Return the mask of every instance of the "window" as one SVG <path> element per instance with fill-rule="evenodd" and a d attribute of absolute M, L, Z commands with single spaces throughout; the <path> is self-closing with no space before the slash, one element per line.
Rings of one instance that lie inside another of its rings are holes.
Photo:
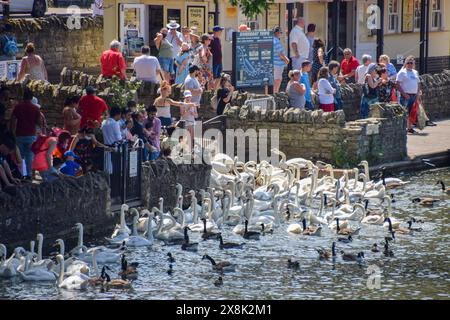
<path fill-rule="evenodd" d="M 436 30 L 441 28 L 442 14 L 441 10 L 442 12 L 441 0 L 432 0 L 431 3 L 431 29 L 432 29 Z"/>
<path fill-rule="evenodd" d="M 421 18 L 421 0 L 415 0 L 414 3 L 414 30 L 416 31 L 420 30 Z"/>
<path fill-rule="evenodd" d="M 396 32 L 398 31 L 399 19 L 399 0 L 389 0 L 388 3 L 388 31 L 391 32 Z"/>

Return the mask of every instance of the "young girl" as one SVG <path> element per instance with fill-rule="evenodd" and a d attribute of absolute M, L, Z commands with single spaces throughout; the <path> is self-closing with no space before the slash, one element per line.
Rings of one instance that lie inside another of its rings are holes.
<path fill-rule="evenodd" d="M 334 99 L 334 95 L 336 91 L 331 85 L 328 80 L 329 76 L 329 72 L 328 67 L 322 67 L 319 72 L 318 77 L 318 93 L 319 97 L 320 107 L 324 112 L 331 112 L 335 110 Z"/>
<path fill-rule="evenodd" d="M 184 103 L 180 103 L 180 108 L 181 120 L 185 121 L 185 129 L 190 133 L 191 141 L 191 146 L 194 139 L 194 132 L 195 120 L 198 116 L 197 109 L 197 105 L 193 103 L 191 103 L 192 94 L 189 90 L 185 90 L 184 93 Z"/>

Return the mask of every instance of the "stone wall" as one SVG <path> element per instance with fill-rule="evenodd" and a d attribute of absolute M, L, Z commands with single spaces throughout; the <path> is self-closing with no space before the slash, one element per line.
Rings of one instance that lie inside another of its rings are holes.
<path fill-rule="evenodd" d="M 78 234 L 72 227 L 78 222 L 83 223 L 86 242 L 96 239 L 100 239 L 111 234 L 116 219 L 110 214 L 110 190 L 106 176 L 101 173 L 91 173 L 82 177 L 60 179 L 50 183 L 30 184 L 14 188 L 0 193 L 0 241 L 6 244 L 9 250 L 19 245 L 28 248 L 30 240 L 36 240 L 36 233 L 43 233 L 45 241 L 46 252 L 58 237 L 68 242 L 67 247 L 71 248 L 75 245 Z"/>
<path fill-rule="evenodd" d="M 37 54 L 43 58 L 48 72 L 50 80 L 57 79 L 62 69 L 66 66 L 86 71 L 100 73 L 99 59 L 103 50 L 103 17 L 81 17 L 81 30 L 67 28 L 67 17 L 57 16 L 47 16 L 47 17 L 32 19 L 11 19 L 7 21 L 13 26 L 13 33 L 15 34 L 18 44 L 25 47 L 28 42 L 33 42 L 36 47 Z M 21 58 L 23 54 L 22 49 L 17 58 Z M 0 21 L 0 28 L 4 22 Z"/>

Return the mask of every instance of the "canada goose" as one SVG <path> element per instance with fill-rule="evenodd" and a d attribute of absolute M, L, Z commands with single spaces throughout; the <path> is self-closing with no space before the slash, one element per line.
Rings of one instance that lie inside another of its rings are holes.
<path fill-rule="evenodd" d="M 202 260 L 204 260 L 206 259 L 210 261 L 213 269 L 216 271 L 225 272 L 234 272 L 235 270 L 235 266 L 229 262 L 228 261 L 224 261 L 216 262 L 213 258 L 208 255 L 203 255 Z"/>
<path fill-rule="evenodd" d="M 390 235 L 389 236 L 385 236 L 385 241 L 394 241 L 395 239 L 395 231 L 390 231 Z"/>
<path fill-rule="evenodd" d="M 218 235 L 219 233 L 211 231 L 207 231 L 207 229 L 206 225 L 207 221 L 206 218 L 202 218 L 201 220 L 203 221 L 204 229 L 202 235 L 201 234 L 202 239 L 207 240 L 211 239 L 218 240 Z"/>
<path fill-rule="evenodd" d="M 167 253 L 168 258 L 167 259 L 170 263 L 174 263 L 175 261 L 175 260 L 170 252 Z"/>
<path fill-rule="evenodd" d="M 167 270 L 167 274 L 171 276 L 173 273 L 173 267 L 171 263 L 169 266 L 169 269 Z"/>
<path fill-rule="evenodd" d="M 103 266 L 101 272 L 100 276 L 94 277 L 87 280 L 89 285 L 93 287 L 102 286 L 106 278 L 105 274 L 106 272 L 106 266 Z"/>
<path fill-rule="evenodd" d="M 223 284 L 223 280 L 221 276 L 217 277 L 219 278 L 214 282 L 214 284 L 216 287 L 224 285 Z"/>
<path fill-rule="evenodd" d="M 377 253 L 375 252 L 379 252 L 379 249 L 377 244 L 375 242 L 372 246 L 371 251 Z"/>
<path fill-rule="evenodd" d="M 336 256 L 335 245 L 337 244 L 334 242 L 333 241 L 331 250 L 327 250 L 320 248 L 322 249 L 316 249 L 319 254 L 319 259 L 328 259 L 331 257 L 335 258 Z"/>
<path fill-rule="evenodd" d="M 306 218 L 303 218 L 302 221 L 302 225 L 303 229 L 302 233 L 303 235 L 314 236 L 320 236 L 322 227 L 320 226 L 311 226 L 311 225 L 307 227 L 306 224 Z"/>
<path fill-rule="evenodd" d="M 273 234 L 273 231 L 275 231 L 271 228 L 267 230 L 266 231 L 265 224 L 263 223 L 261 223 L 261 234 L 264 235 L 269 234 Z"/>
<path fill-rule="evenodd" d="M 420 232 L 424 230 L 422 228 L 418 228 L 412 227 L 412 225 L 413 221 L 411 220 L 410 219 L 407 223 L 408 225 L 408 229 L 412 231 L 415 231 Z"/>
<path fill-rule="evenodd" d="M 423 206 L 433 206 L 435 202 L 439 202 L 439 200 L 438 199 L 428 198 L 416 198 L 412 199 L 413 204 L 414 203 L 418 203 Z"/>
<path fill-rule="evenodd" d="M 137 279 L 138 275 L 138 273 L 137 268 L 139 264 L 135 262 L 128 264 L 128 262 L 126 259 L 124 254 L 123 253 L 121 260 L 121 271 L 119 272 L 119 276 L 124 280 L 128 279 L 133 280 Z"/>
<path fill-rule="evenodd" d="M 335 218 L 336 222 L 336 228 L 337 234 L 344 235 L 356 235 L 359 233 L 360 229 L 360 228 L 355 229 L 349 228 L 340 228 L 339 223 L 339 218 Z"/>
<path fill-rule="evenodd" d="M 220 232 L 219 234 L 219 238 L 220 242 L 219 247 L 221 249 L 243 249 L 243 245 L 246 243 L 240 243 L 242 244 L 228 242 L 224 243 Z"/>
<path fill-rule="evenodd" d="M 248 231 L 248 220 L 245 220 L 245 230 L 243 236 L 245 239 L 258 240 L 259 240 L 260 237 L 260 233 L 255 231 Z"/>
<path fill-rule="evenodd" d="M 364 252 L 359 252 L 357 255 L 352 253 L 346 253 L 343 251 L 341 251 L 343 261 L 356 261 L 360 262 L 363 260 L 364 256 Z"/>
<path fill-rule="evenodd" d="M 411 233 L 412 230 L 400 227 L 399 227 L 395 229 L 395 233 L 403 234 L 407 234 Z M 389 230 L 391 233 L 393 232 L 391 219 L 389 218 L 385 218 L 385 222 L 388 222 L 389 226 Z"/>
<path fill-rule="evenodd" d="M 187 226 L 185 227 L 184 228 L 184 242 L 181 246 L 181 249 L 186 251 L 197 252 L 198 250 L 198 243 L 191 243 L 189 242 L 188 231 L 191 229 Z"/>
<path fill-rule="evenodd" d="M 393 257 L 394 255 L 393 251 L 389 248 L 389 245 L 387 240 L 384 246 L 384 249 L 383 254 L 388 257 Z"/>
<path fill-rule="evenodd" d="M 119 279 L 111 279 L 108 273 L 105 272 L 105 278 L 106 278 L 103 284 L 103 288 L 106 290 L 113 289 L 130 289 L 131 287 L 131 282 L 127 280 Z M 106 266 L 106 269 L 111 270 L 110 268 Z"/>
<path fill-rule="evenodd" d="M 287 261 L 287 267 L 290 269 L 298 270 L 300 267 L 300 265 L 298 261 L 293 261 L 289 258 Z"/>
<path fill-rule="evenodd" d="M 344 243 L 348 243 L 352 242 L 353 239 L 351 235 L 350 235 L 346 238 L 338 238 L 338 241 Z"/>
<path fill-rule="evenodd" d="M 450 187 L 446 187 L 443 181 L 441 180 L 437 181 L 437 184 L 441 184 L 442 190 L 442 191 L 448 195 L 450 195 Z"/>

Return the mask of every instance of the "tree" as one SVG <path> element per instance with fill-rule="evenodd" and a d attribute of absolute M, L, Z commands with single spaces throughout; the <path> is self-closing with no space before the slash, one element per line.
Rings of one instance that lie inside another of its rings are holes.
<path fill-rule="evenodd" d="M 241 9 L 245 16 L 250 17 L 248 18 L 253 18 L 260 14 L 264 13 L 268 8 L 274 1 L 275 0 L 229 0 L 230 4 L 234 6 L 238 6 Z"/>

